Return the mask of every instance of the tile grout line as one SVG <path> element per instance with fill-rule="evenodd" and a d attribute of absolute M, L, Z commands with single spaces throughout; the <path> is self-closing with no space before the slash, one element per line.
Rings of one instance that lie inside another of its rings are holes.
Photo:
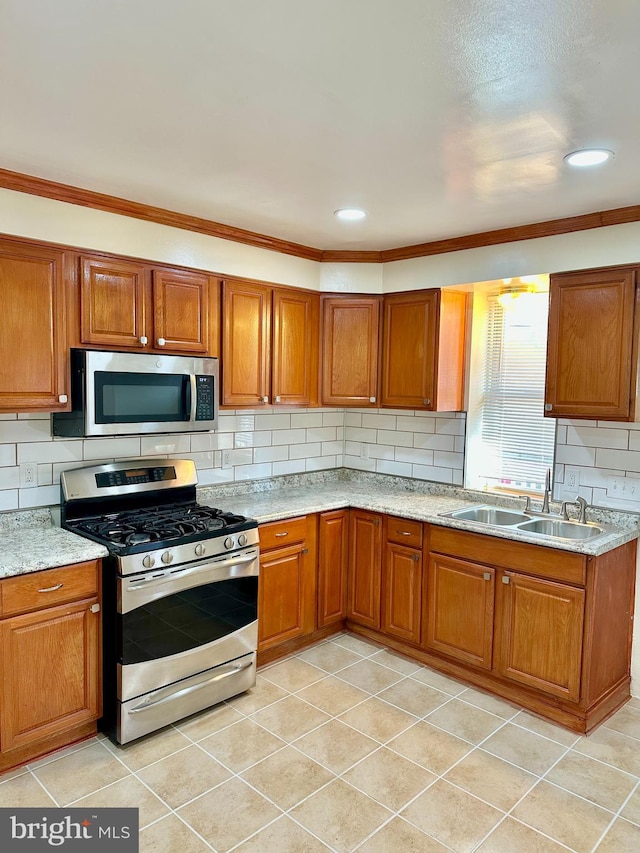
<path fill-rule="evenodd" d="M 640 780 L 639 780 L 622 803 L 618 810 L 613 816 L 611 820 L 596 843 L 591 849 L 591 853 L 595 853 L 598 848 L 612 827 L 619 818 L 625 819 L 622 815 L 622 811 L 633 796 L 640 787 Z"/>

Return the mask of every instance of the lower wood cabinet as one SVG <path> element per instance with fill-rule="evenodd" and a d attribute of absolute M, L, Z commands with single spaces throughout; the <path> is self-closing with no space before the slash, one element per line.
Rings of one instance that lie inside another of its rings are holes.
<path fill-rule="evenodd" d="M 374 629 L 380 629 L 381 561 L 382 528 L 381 521 L 382 517 L 376 513 L 351 509 L 350 514 L 350 532 L 347 607 L 347 616 L 349 620 Z"/>
<path fill-rule="evenodd" d="M 422 523 L 389 516 L 384 518 L 384 532 L 385 540 L 381 579 L 381 629 L 384 633 L 415 644 L 419 644 L 421 635 L 422 591 L 423 559 L 422 552 Z"/>
<path fill-rule="evenodd" d="M 431 554 L 428 561 L 426 602 L 424 625 L 424 647 L 430 650 L 485 669 L 491 669 L 493 658 L 493 628 L 494 618 L 495 572 L 493 568 L 438 554 Z"/>
<path fill-rule="evenodd" d="M 349 510 L 337 510 L 319 514 L 318 521 L 318 592 L 317 625 L 320 628 L 336 623 L 341 623 L 347 616 L 347 569 L 349 534 Z"/>
<path fill-rule="evenodd" d="M 17 576 L 0 581 L 0 593 L 3 617 L 0 621 L 0 680 L 2 695 L 0 706 L 0 769 L 4 769 L 93 733 L 101 710 L 101 642 L 98 561 Z"/>
<path fill-rule="evenodd" d="M 316 619 L 316 554 L 315 515 L 260 525 L 260 541 L 261 545 L 258 605 L 258 652 L 263 651 L 313 632 Z"/>

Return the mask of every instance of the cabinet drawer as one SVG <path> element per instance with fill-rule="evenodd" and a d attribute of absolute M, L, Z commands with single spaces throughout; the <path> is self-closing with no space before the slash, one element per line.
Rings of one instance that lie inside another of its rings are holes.
<path fill-rule="evenodd" d="M 0 587 L 2 607 L 2 616 L 8 616 L 35 610 L 72 601 L 95 596 L 98 589 L 98 560 L 30 573 L 2 580 Z"/>
<path fill-rule="evenodd" d="M 433 525 L 430 534 L 430 551 L 437 552 L 494 566 L 513 570 L 552 580 L 557 580 L 576 585 L 584 585 L 586 581 L 586 557 L 580 554 L 491 536 L 466 532 Z"/>
<path fill-rule="evenodd" d="M 260 525 L 259 529 L 260 543 L 261 550 L 264 551 L 297 543 L 303 542 L 306 537 L 306 516 Z"/>
<path fill-rule="evenodd" d="M 410 547 L 421 548 L 423 539 L 423 523 L 419 522 L 391 516 L 386 518 L 386 537 L 387 541 L 403 545 Z"/>

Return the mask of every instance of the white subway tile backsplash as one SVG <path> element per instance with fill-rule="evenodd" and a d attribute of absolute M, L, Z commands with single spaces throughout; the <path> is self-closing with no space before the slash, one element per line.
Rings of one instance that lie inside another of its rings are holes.
<path fill-rule="evenodd" d="M 627 471 L 640 472 L 640 451 L 615 450 L 599 448 L 595 450 L 596 456 L 596 467 L 602 468 L 604 467 L 621 469 Z"/>
<path fill-rule="evenodd" d="M 612 429 L 566 426 L 566 443 L 570 445 L 576 445 L 600 448 L 627 449 L 629 445 L 629 434 L 628 430 L 620 429 Z"/>
<path fill-rule="evenodd" d="M 435 450 L 440 450 L 464 452 L 464 436 L 456 436 L 449 434 L 443 434 L 429 433 L 425 434 L 419 433 L 414 433 L 414 447 Z M 461 440 L 461 445 L 462 449 L 458 450 L 455 445 L 456 440 Z"/>
<path fill-rule="evenodd" d="M 345 414 L 345 420 L 344 418 L 345 427 L 362 427 L 362 415 L 354 412 L 347 411 Z"/>
<path fill-rule="evenodd" d="M 94 439 L 87 439 L 83 441 L 83 456 L 85 460 L 95 460 L 109 458 L 113 459 L 122 458 L 140 457 L 141 453 L 140 448 L 140 437 L 114 437 L 116 438 Z"/>
<path fill-rule="evenodd" d="M 461 418 L 449 417 L 440 417 L 439 415 L 436 419 L 435 431 L 438 433 L 445 433 L 457 435 L 463 435 L 465 430 L 465 420 Z"/>
<path fill-rule="evenodd" d="M 364 414 L 362 417 L 362 426 L 365 428 L 379 429 L 396 430 L 396 416 L 385 414 Z"/>
<path fill-rule="evenodd" d="M 343 458 L 343 463 L 345 467 L 359 470 L 370 471 L 372 472 L 376 470 L 376 460 L 372 459 L 365 459 L 355 455 L 349 455 L 345 454 Z"/>
<path fill-rule="evenodd" d="M 377 441 L 384 444 L 391 444 L 402 447 L 411 447 L 413 444 L 413 436 L 411 433 L 405 432 L 385 430 L 378 430 Z"/>
<path fill-rule="evenodd" d="M 256 415 L 246 413 L 237 415 L 225 414 L 220 415 L 218 421 L 218 432 L 230 432 L 247 431 L 257 429 L 271 429 L 270 425 L 260 426 L 256 425 L 259 418 L 270 417 L 272 416 Z M 283 418 L 288 420 L 289 415 L 279 415 Z"/>
<path fill-rule="evenodd" d="M 186 434 L 172 435 L 144 436 L 140 439 L 141 454 L 144 456 L 168 455 L 185 453 L 191 452 L 191 436 Z"/>
<path fill-rule="evenodd" d="M 412 465 L 409 463 L 381 460 L 377 460 L 376 465 L 376 472 L 392 475 L 410 477 L 412 474 Z"/>
<path fill-rule="evenodd" d="M 0 468 L 0 489 L 10 489 L 19 488 L 20 484 L 20 469 L 16 466 L 11 467 L 6 467 Z"/>
<path fill-rule="evenodd" d="M 60 497 L 60 489 L 59 485 L 46 486 L 24 489 L 19 489 L 19 508 L 28 508 L 51 505 L 59 503 Z"/>
<path fill-rule="evenodd" d="M 301 473 L 305 471 L 305 459 L 295 459 L 286 461 L 274 462 L 272 466 L 272 472 L 274 476 L 297 473 Z"/>
<path fill-rule="evenodd" d="M 39 464 L 37 467 L 37 483 L 39 486 L 52 485 L 54 484 L 53 473 L 53 464 Z M 56 480 L 56 486 L 59 480 Z"/>
<path fill-rule="evenodd" d="M 283 445 L 304 444 L 306 440 L 306 429 L 281 429 L 272 431 L 272 445 Z"/>
<path fill-rule="evenodd" d="M 16 445 L 12 444 L 0 444 L 0 466 L 5 466 L 16 465 L 17 457 Z"/>
<path fill-rule="evenodd" d="M 18 463 L 31 462 L 72 462 L 84 459 L 82 439 L 71 440 L 39 442 L 31 442 L 18 445 Z"/>
<path fill-rule="evenodd" d="M 253 450 L 249 448 L 242 448 L 228 451 L 229 464 L 233 466 L 242 465 L 248 465 L 253 463 Z"/>
<path fill-rule="evenodd" d="M 305 470 L 310 471 L 329 470 L 336 467 L 336 456 L 324 456 L 322 457 L 313 457 L 305 459 Z"/>
<path fill-rule="evenodd" d="M 220 450 L 233 448 L 234 444 L 234 433 L 200 433 L 198 434 L 192 434 L 190 439 L 191 443 L 191 450 L 197 452 L 211 450 Z"/>
<path fill-rule="evenodd" d="M 335 440 L 336 441 L 326 441 L 321 443 L 321 454 L 323 457 L 333 455 L 337 455 L 343 453 L 343 442 Z"/>
<path fill-rule="evenodd" d="M 261 464 L 239 465 L 235 466 L 235 480 L 237 481 L 263 478 L 272 476 L 272 463 L 259 463 Z"/>
<path fill-rule="evenodd" d="M 446 483 L 453 483 L 452 473 L 452 469 L 423 465 L 414 464 L 412 467 L 412 476 L 418 479 L 428 480 Z"/>
<path fill-rule="evenodd" d="M 391 445 L 371 444 L 366 446 L 370 458 L 375 459 L 395 460 L 396 448 Z"/>
<path fill-rule="evenodd" d="M 434 453 L 434 465 L 438 467 L 448 467 L 454 469 L 462 469 L 464 465 L 464 459 L 462 455 L 454 452 L 435 450 Z"/>
<path fill-rule="evenodd" d="M 255 425 L 247 426 L 240 426 L 235 429 L 240 430 L 247 429 L 268 430 L 272 430 L 287 429 L 291 428 L 291 421 L 292 415 L 281 413 L 274 414 L 270 413 L 260 414 L 255 416 Z"/>
<path fill-rule="evenodd" d="M 327 441 L 335 441 L 337 437 L 337 429 L 334 427 L 319 427 L 315 428 L 306 429 L 306 442 Z"/>
<path fill-rule="evenodd" d="M 308 458 L 316 456 L 321 456 L 321 442 L 315 442 L 313 443 L 309 443 L 297 445 L 291 445 L 289 449 L 289 459 L 299 459 Z"/>
<path fill-rule="evenodd" d="M 323 421 L 323 416 L 322 412 L 319 411 L 315 412 L 310 412 L 296 413 L 291 415 L 290 428 L 309 428 L 327 426 L 331 426 L 331 424 L 325 424 Z M 342 424 L 342 416 L 332 413 L 326 416 L 329 417 L 338 417 Z"/>
<path fill-rule="evenodd" d="M 584 465 L 590 467 L 595 467 L 595 448 L 590 448 L 571 445 L 558 445 L 556 449 L 556 461 L 560 463 L 575 465 Z"/>
<path fill-rule="evenodd" d="M 288 459 L 288 445 L 281 445 L 283 446 L 261 447 L 254 448 L 254 459 L 255 463 L 280 461 Z"/>
<path fill-rule="evenodd" d="M 18 501 L 18 489 L 14 490 L 0 490 L 0 511 L 6 511 L 18 509 L 19 506 Z"/>
<path fill-rule="evenodd" d="M 377 439 L 377 432 L 373 429 L 368 429 L 349 426 L 345 426 L 345 439 L 352 441 L 362 441 L 375 443 Z"/>
<path fill-rule="evenodd" d="M 235 448 L 267 446 L 271 446 L 272 431 L 248 431 L 246 432 L 239 432 L 235 433 Z"/>
<path fill-rule="evenodd" d="M 322 417 L 322 425 L 324 426 L 343 427 L 345 422 L 345 417 L 343 412 L 323 412 Z M 292 422 L 292 426 L 294 425 Z"/>
<path fill-rule="evenodd" d="M 0 443 L 18 443 L 48 441 L 51 439 L 50 432 L 50 425 L 49 420 L 43 421 L 42 420 L 26 422 L 27 421 L 9 420 L 0 422 Z"/>
<path fill-rule="evenodd" d="M 640 450 L 640 432 L 636 431 L 629 431 L 628 450 Z"/>
<path fill-rule="evenodd" d="M 395 460 L 401 462 L 407 462 L 420 465 L 432 465 L 433 461 L 434 455 L 432 450 L 397 447 L 395 451 Z"/>
<path fill-rule="evenodd" d="M 397 419 L 397 429 L 401 431 L 408 431 L 420 433 L 434 433 L 435 429 L 435 418 L 431 417 L 418 418 L 414 417 L 399 416 Z"/>

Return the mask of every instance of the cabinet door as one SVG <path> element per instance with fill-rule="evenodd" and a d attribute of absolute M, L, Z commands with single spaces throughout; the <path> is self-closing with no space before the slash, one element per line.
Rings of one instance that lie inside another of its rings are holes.
<path fill-rule="evenodd" d="M 365 407 L 377 404 L 377 379 L 379 318 L 380 302 L 379 297 L 327 297 L 323 299 L 322 402 L 326 405 L 353 406 Z"/>
<path fill-rule="evenodd" d="M 347 589 L 348 529 L 348 510 L 339 510 L 319 514 L 318 563 L 318 627 L 345 620 L 347 609 L 346 597 Z"/>
<path fill-rule="evenodd" d="M 578 701 L 580 697 L 580 684 L 585 590 L 506 571 L 501 577 L 496 638 L 497 646 L 497 671 L 505 677 L 555 696 L 572 701 Z"/>
<path fill-rule="evenodd" d="M 148 338 L 150 331 L 147 326 L 146 307 L 146 296 L 147 269 L 142 265 L 122 260 L 82 257 L 80 261 L 81 343 L 110 347 L 139 349 L 152 345 Z"/>
<path fill-rule="evenodd" d="M 315 586 L 313 582 L 315 566 L 303 544 L 261 553 L 258 605 L 258 650 L 262 651 L 278 644 L 312 632 L 315 625 Z"/>
<path fill-rule="evenodd" d="M 319 295 L 292 290 L 275 290 L 273 294 L 272 394 L 273 404 L 309 406 L 317 405 L 318 393 Z"/>
<path fill-rule="evenodd" d="M 577 417 L 622 420 L 633 420 L 632 404 L 635 393 L 634 311 L 635 301 L 635 271 L 627 270 L 606 270 L 551 277 L 545 408 L 546 416 Z"/>
<path fill-rule="evenodd" d="M 47 738 L 71 726 L 94 720 L 100 715 L 99 698 L 99 613 L 90 611 L 97 598 L 68 605 L 63 605 L 0 621 L 2 675 L 1 679 L 3 700 L 0 704 L 0 724 L 3 751 L 15 748 Z"/>
<path fill-rule="evenodd" d="M 54 249 L 0 240 L 0 303 L 2 314 L 2 335 L 0 339 L 0 410 L 7 412 L 54 411 L 67 408 L 67 355 L 64 273 L 65 254 Z"/>
<path fill-rule="evenodd" d="M 209 336 L 209 323 L 208 300 L 209 277 L 204 274 L 175 270 L 153 270 L 154 334 L 152 347 L 183 352 L 204 354 L 208 352 Z"/>
<path fill-rule="evenodd" d="M 380 628 L 381 535 L 380 516 L 359 510 L 350 510 L 350 532 L 347 617 L 353 621 L 376 629 Z"/>
<path fill-rule="evenodd" d="M 424 645 L 428 649 L 485 669 L 491 669 L 492 665 L 495 578 L 494 569 L 481 565 L 438 554 L 431 554 L 429 558 L 426 603 L 427 608 L 424 629 Z"/>
<path fill-rule="evenodd" d="M 437 351 L 437 319 L 440 291 L 434 290 L 416 294 L 402 294 L 384 297 L 381 403 L 387 406 L 434 409 L 436 404 L 435 376 Z"/>
<path fill-rule="evenodd" d="M 244 406 L 259 407 L 268 403 L 270 391 L 270 360 L 271 288 L 242 282 L 224 281 L 223 286 L 223 334 L 222 357 L 222 401 L 224 405 L 239 407 Z"/>
<path fill-rule="evenodd" d="M 412 643 L 420 643 L 422 579 L 422 552 L 387 541 L 385 548 L 382 582 L 381 630 L 386 633 Z"/>

